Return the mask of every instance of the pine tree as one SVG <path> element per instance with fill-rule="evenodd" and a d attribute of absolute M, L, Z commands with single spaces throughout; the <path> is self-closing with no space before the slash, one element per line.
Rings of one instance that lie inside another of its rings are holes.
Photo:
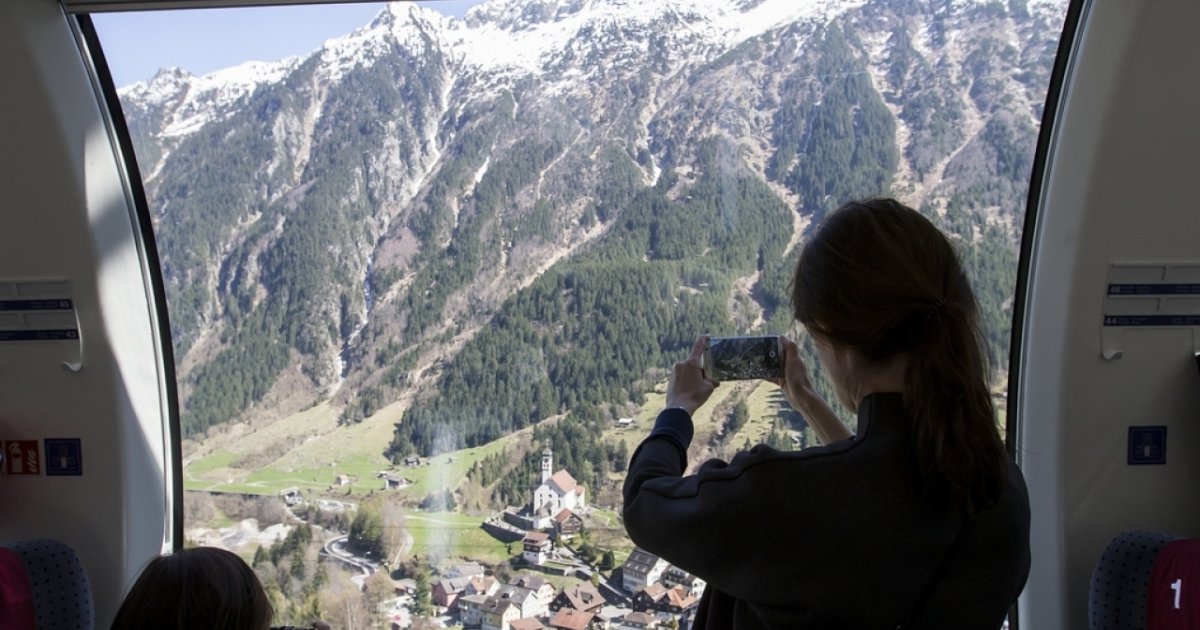
<path fill-rule="evenodd" d="M 432 609 L 431 592 L 427 570 L 423 567 L 418 567 L 413 578 L 416 584 L 413 594 L 410 606 L 410 610 L 415 617 L 423 617 L 428 615 Z"/>

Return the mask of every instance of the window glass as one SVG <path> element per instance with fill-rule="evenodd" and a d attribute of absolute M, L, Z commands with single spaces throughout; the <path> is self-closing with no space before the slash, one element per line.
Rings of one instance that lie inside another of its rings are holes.
<path fill-rule="evenodd" d="M 166 286 L 181 398 L 187 541 L 233 549 L 253 564 L 276 603 L 277 622 L 304 624 L 319 616 L 341 628 L 373 623 L 473 623 L 486 615 L 465 576 L 539 576 L 552 593 L 594 583 L 616 615 L 631 612 L 641 577 L 621 568 L 634 550 L 620 523 L 620 488 L 629 457 L 663 405 L 667 372 L 699 335 L 801 334 L 791 322 L 788 283 L 807 230 L 844 200 L 889 194 L 922 211 L 954 238 L 973 277 L 993 359 L 998 422 L 1002 424 L 1017 251 L 1036 137 L 1066 2 L 881 0 L 799 3 L 788 0 L 675 0 L 660 3 L 491 0 L 485 3 L 437 2 L 102 15 L 95 20 L 115 75 L 151 208 Z M 812 432 L 771 383 L 746 381 L 725 383 L 697 416 L 691 464 L 761 443 L 792 450 L 816 444 Z M 809 341 L 802 344 L 821 393 L 835 400 Z M 522 607 L 521 616 L 549 618 L 548 601 Z M 699 587 L 678 575 L 667 586 Z"/>

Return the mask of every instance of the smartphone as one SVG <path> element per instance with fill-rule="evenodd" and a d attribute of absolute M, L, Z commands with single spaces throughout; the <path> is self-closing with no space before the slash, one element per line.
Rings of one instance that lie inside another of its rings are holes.
<path fill-rule="evenodd" d="M 709 378 L 720 381 L 729 380 L 774 379 L 783 377 L 783 351 L 779 335 L 766 336 L 740 337 L 711 337 L 702 359 L 702 367 Z"/>

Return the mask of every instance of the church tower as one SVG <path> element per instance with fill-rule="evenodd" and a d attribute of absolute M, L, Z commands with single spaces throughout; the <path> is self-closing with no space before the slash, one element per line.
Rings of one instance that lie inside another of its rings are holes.
<path fill-rule="evenodd" d="M 552 475 L 552 451 L 548 446 L 542 454 L 541 471 L 541 482 L 545 485 Z"/>

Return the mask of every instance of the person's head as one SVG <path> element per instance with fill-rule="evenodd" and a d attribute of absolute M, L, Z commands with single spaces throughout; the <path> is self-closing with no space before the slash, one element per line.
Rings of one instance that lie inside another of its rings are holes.
<path fill-rule="evenodd" d="M 153 559 L 144 569 L 123 602 L 112 625 L 112 630 L 156 629 L 164 630 L 268 630 L 273 616 L 272 607 L 255 573 L 240 557 L 226 550 L 210 547 L 186 549 Z"/>
<path fill-rule="evenodd" d="M 792 284 L 793 315 L 812 335 L 842 402 L 856 409 L 859 380 L 877 370 L 901 365 L 904 403 L 916 424 L 918 464 L 930 494 L 953 511 L 970 511 L 995 500 L 1003 486 L 1007 466 L 988 387 L 988 363 L 980 329 L 978 305 L 953 245 L 929 220 L 917 212 L 889 198 L 846 203 L 821 223 L 801 253 Z"/>

